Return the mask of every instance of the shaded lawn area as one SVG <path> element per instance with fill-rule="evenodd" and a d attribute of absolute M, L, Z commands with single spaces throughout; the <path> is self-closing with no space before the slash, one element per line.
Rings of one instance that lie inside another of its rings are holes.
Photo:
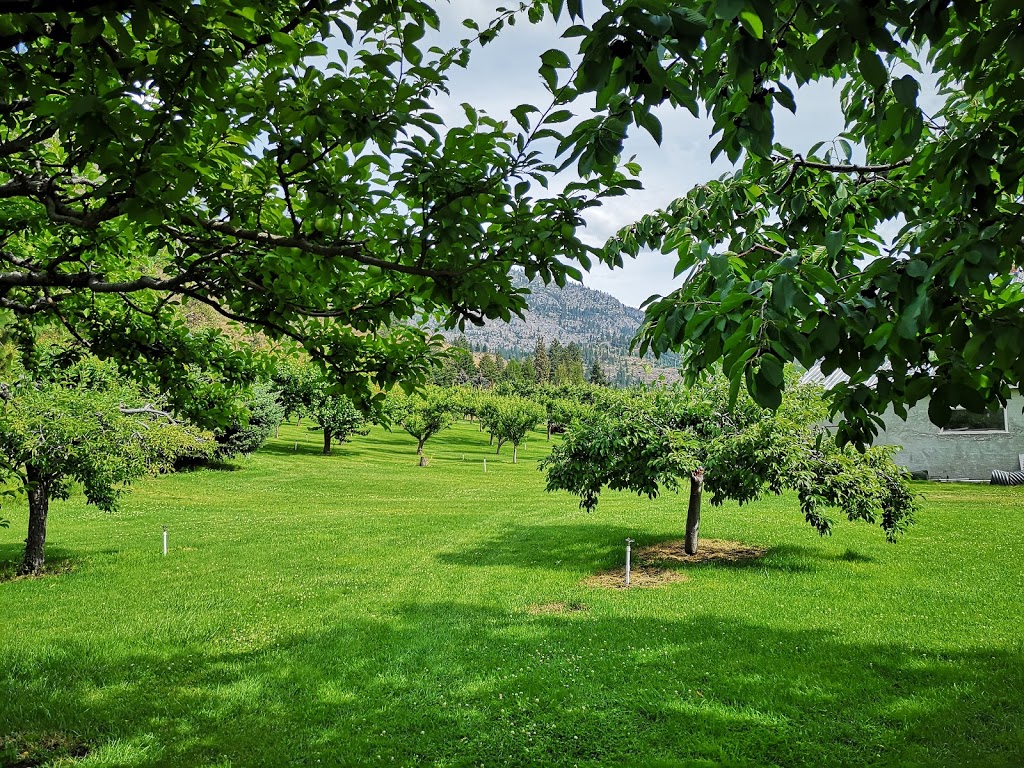
<path fill-rule="evenodd" d="M 897 545 L 887 545 L 879 528 L 841 522 L 834 537 L 821 540 L 802 520 L 794 497 L 706 510 L 701 534 L 765 546 L 769 553 L 756 561 L 685 566 L 689 580 L 654 589 L 613 590 L 585 587 L 582 579 L 622 563 L 627 535 L 641 547 L 682 537 L 685 497 L 642 498 L 608 493 L 594 514 L 582 513 L 570 495 L 545 493 L 535 462 L 547 449 L 542 433 L 532 436 L 513 467 L 508 446 L 498 457 L 474 424 L 462 423 L 426 444 L 431 466 L 419 468 L 412 437 L 376 430 L 321 457 L 319 433 L 287 425 L 265 450 L 228 471 L 199 470 L 144 482 L 112 516 L 84 506 L 80 497 L 53 507 L 49 557 L 66 571 L 50 578 L 0 582 L 0 765 L 151 766 L 413 765 L 762 766 L 833 765 L 1020 766 L 1024 758 L 1024 489 L 924 484 L 919 524 Z M 23 507 L 10 506 L 11 530 L 0 530 L 0 563 L 17 561 L 27 519 Z M 161 525 L 170 526 L 170 555 L 160 556 Z"/>

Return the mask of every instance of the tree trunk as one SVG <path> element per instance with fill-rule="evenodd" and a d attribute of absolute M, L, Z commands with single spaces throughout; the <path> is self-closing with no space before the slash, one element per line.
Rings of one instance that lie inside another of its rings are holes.
<path fill-rule="evenodd" d="M 547 435 L 547 440 L 549 441 L 551 440 L 552 428 L 552 422 L 548 420 L 546 429 Z"/>
<path fill-rule="evenodd" d="M 299 413 L 296 418 L 296 425 L 297 427 L 300 426 L 302 416 Z"/>
<path fill-rule="evenodd" d="M 275 428 L 275 438 L 279 438 L 280 434 L 280 424 L 278 423 Z"/>
<path fill-rule="evenodd" d="M 419 466 L 422 467 L 428 466 L 429 462 L 427 457 L 425 455 L 421 455 L 420 458 L 419 462 Z"/>
<path fill-rule="evenodd" d="M 704 468 L 699 468 L 691 473 L 690 493 L 686 524 L 685 552 L 689 555 L 697 554 L 698 548 L 702 493 L 704 481 Z"/>
<path fill-rule="evenodd" d="M 513 464 L 517 464 L 517 444 L 513 443 Z"/>
<path fill-rule="evenodd" d="M 490 443 L 489 443 L 492 447 L 494 444 L 494 434 L 492 431 L 490 434 Z"/>
<path fill-rule="evenodd" d="M 425 444 L 425 438 L 423 439 L 419 439 L 418 441 L 416 453 L 422 456 L 423 452 L 424 442 Z"/>
<path fill-rule="evenodd" d="M 48 511 L 48 486 L 46 480 L 41 477 L 35 467 L 30 464 L 26 466 L 29 487 L 28 493 L 29 513 L 29 522 L 24 559 L 18 570 L 19 575 L 40 575 L 44 566 L 46 531 Z"/>
<path fill-rule="evenodd" d="M 332 435 L 330 431 L 326 429 L 324 429 L 323 455 L 330 455 L 331 451 L 331 443 Z"/>

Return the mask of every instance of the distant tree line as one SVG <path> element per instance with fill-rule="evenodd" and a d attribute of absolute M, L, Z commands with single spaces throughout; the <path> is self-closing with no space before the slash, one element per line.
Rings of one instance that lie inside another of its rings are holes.
<path fill-rule="evenodd" d="M 505 357 L 498 353 L 485 352 L 475 354 L 472 343 L 463 335 L 454 340 L 430 378 L 432 384 L 444 387 L 467 385 L 482 389 L 489 389 L 504 383 L 519 389 L 531 386 L 593 384 L 599 386 L 623 388 L 636 383 L 623 362 L 619 360 L 614 372 L 610 372 L 611 365 L 602 363 L 596 350 L 585 350 L 575 342 L 564 344 L 556 338 L 547 343 L 542 337 L 537 339 L 533 353 L 520 357 Z"/>

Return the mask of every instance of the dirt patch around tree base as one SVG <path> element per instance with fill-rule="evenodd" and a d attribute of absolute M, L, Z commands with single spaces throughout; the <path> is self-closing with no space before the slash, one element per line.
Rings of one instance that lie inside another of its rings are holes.
<path fill-rule="evenodd" d="M 557 602 L 531 606 L 526 611 L 532 615 L 563 614 L 583 612 L 589 610 L 587 606 L 576 601 L 568 602 Z"/>
<path fill-rule="evenodd" d="M 8 768 L 34 768 L 45 765 L 62 764 L 67 760 L 75 761 L 88 755 L 90 751 L 89 747 L 75 736 L 59 732 L 45 734 L 27 735 L 18 733 L 6 736 L 0 736 L 0 764 Z"/>
<path fill-rule="evenodd" d="M 658 587 L 666 584 L 689 581 L 689 576 L 677 567 L 664 567 L 668 565 L 673 566 L 716 562 L 739 563 L 758 559 L 768 553 L 766 548 L 728 540 L 707 539 L 699 541 L 698 552 L 693 555 L 686 554 L 683 540 L 666 542 L 636 549 L 633 553 L 629 588 Z M 587 577 L 582 583 L 586 586 L 613 589 L 626 589 L 624 566 Z"/>
<path fill-rule="evenodd" d="M 656 587 L 671 583 L 689 581 L 690 576 L 678 570 L 653 566 L 638 566 L 634 565 L 631 569 L 630 584 L 628 588 L 635 588 Z M 609 589 L 625 589 L 624 567 L 596 574 L 583 580 L 585 586 Z"/>
<path fill-rule="evenodd" d="M 734 541 L 711 539 L 701 539 L 698 545 L 698 551 L 693 555 L 686 554 L 683 540 L 661 543 L 638 549 L 635 556 L 643 562 L 668 562 L 689 564 L 709 562 L 727 562 L 736 563 L 759 559 L 767 553 L 767 548 Z"/>
<path fill-rule="evenodd" d="M 40 574 L 19 574 L 18 569 L 21 564 L 21 560 L 4 563 L 0 563 L 0 583 L 11 582 L 32 579 L 39 579 L 60 576 L 70 573 L 74 570 L 76 564 L 69 560 L 61 560 L 47 561 Z"/>

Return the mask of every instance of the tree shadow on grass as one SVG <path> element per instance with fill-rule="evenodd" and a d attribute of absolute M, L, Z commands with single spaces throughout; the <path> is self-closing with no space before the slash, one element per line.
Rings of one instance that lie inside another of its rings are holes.
<path fill-rule="evenodd" d="M 325 457 L 322 451 L 322 443 L 314 444 L 299 443 L 297 450 L 292 446 L 277 441 L 273 443 L 267 443 L 259 449 L 259 453 L 280 456 L 300 457 L 307 458 L 312 456 L 321 457 L 328 459 L 356 455 L 360 453 L 357 446 L 352 445 L 349 441 L 341 443 L 333 442 L 331 454 Z"/>
<path fill-rule="evenodd" d="M 644 548 L 683 540 L 682 532 L 675 535 L 645 536 L 634 528 L 612 525 L 554 524 L 510 526 L 489 540 L 441 553 L 437 559 L 442 563 L 463 566 L 549 567 L 553 564 L 572 565 L 594 573 L 623 565 L 625 556 L 625 538 L 634 539 L 633 552 L 640 553 Z M 764 556 L 687 563 L 664 561 L 664 567 L 684 570 L 698 568 L 729 569 L 765 569 L 795 573 L 814 573 L 819 570 L 818 561 L 850 561 L 849 557 L 842 555 L 834 557 L 813 548 L 788 545 L 769 546 Z M 757 541 L 743 543 L 756 545 Z"/>
<path fill-rule="evenodd" d="M 174 469 L 175 473 L 193 473 L 205 471 L 220 472 L 232 472 L 241 471 L 246 468 L 243 464 L 227 459 L 214 459 L 212 460 L 183 461 L 176 465 Z"/>
<path fill-rule="evenodd" d="M 785 557 L 790 557 L 812 559 L 834 562 L 841 562 L 865 564 L 878 564 L 878 559 L 872 556 L 848 547 L 842 552 L 827 552 L 820 549 L 803 545 L 785 544 L 772 546 L 769 554 Z"/>
<path fill-rule="evenodd" d="M 19 733 L 25 741 L 70 733 L 89 746 L 97 763 L 153 766 L 226 764 L 252 766 L 389 764 L 412 765 L 774 766 L 955 765 L 1016 766 L 1024 762 L 1024 667 L 1018 654 L 993 649 L 942 654 L 926 649 L 852 642 L 830 632 L 762 626 L 699 612 L 670 621 L 585 611 L 564 615 L 501 610 L 450 602 L 421 602 L 373 618 L 347 619 L 246 650 L 226 635 L 166 652 L 70 640 L 18 646 L 0 666 L 0 733 Z M 116 747 L 119 760 L 102 758 Z"/>

